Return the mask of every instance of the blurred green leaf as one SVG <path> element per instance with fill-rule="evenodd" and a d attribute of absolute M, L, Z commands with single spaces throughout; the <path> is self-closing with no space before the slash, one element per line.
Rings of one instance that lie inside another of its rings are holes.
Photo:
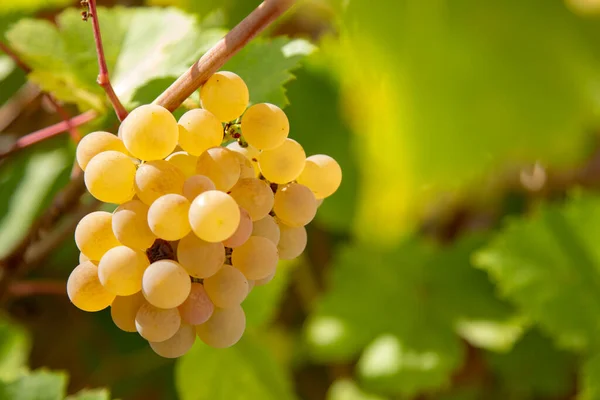
<path fill-rule="evenodd" d="M 13 400 L 64 400 L 67 383 L 67 377 L 66 373 L 60 372 L 52 372 L 43 370 L 37 370 L 14 381 L 9 383 L 0 383 L 0 399 Z"/>
<path fill-rule="evenodd" d="M 21 326 L 7 318 L 0 318 L 0 381 L 7 382 L 14 380 L 26 370 L 27 362 L 31 345 L 29 336 L 26 330 Z"/>
<path fill-rule="evenodd" d="M 581 390 L 577 399 L 580 400 L 596 400 L 600 399 L 600 354 L 597 353 L 592 355 L 584 362 L 581 373 Z"/>
<path fill-rule="evenodd" d="M 0 14 L 5 14 L 17 12 L 27 12 L 31 13 L 43 9 L 47 9 L 63 7 L 71 4 L 73 2 L 70 0 L 3 0 L 0 4 Z"/>
<path fill-rule="evenodd" d="M 152 5 L 171 6 L 176 6 L 189 12 L 199 15 L 202 19 L 218 13 L 222 15 L 222 19 L 224 19 L 227 26 L 232 27 L 244 18 L 257 6 L 262 2 L 259 0 L 246 0 L 242 1 L 236 0 L 204 0 L 200 1 L 194 0 L 149 0 L 148 4 Z"/>
<path fill-rule="evenodd" d="M 111 400 L 110 392 L 106 389 L 84 389 L 72 396 L 68 396 L 65 400 Z"/>
<path fill-rule="evenodd" d="M 511 349 L 514 344 L 521 336 L 528 322 L 523 318 L 513 317 L 505 320 L 462 320 L 457 323 L 457 332 L 472 345 L 476 347 L 499 352 L 505 352 Z"/>
<path fill-rule="evenodd" d="M 342 379 L 334 382 L 329 389 L 327 396 L 327 400 L 384 400 L 384 398 L 377 395 L 367 393 L 362 390 L 354 381 L 347 379 Z"/>

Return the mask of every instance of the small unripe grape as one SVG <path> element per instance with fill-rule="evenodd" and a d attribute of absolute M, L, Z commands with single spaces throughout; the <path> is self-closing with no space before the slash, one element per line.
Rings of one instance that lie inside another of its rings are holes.
<path fill-rule="evenodd" d="M 189 212 L 189 221 L 194 232 L 200 239 L 209 242 L 220 242 L 228 238 L 234 234 L 238 227 L 240 220 L 240 214 L 239 207 L 235 200 L 227 194 L 220 191 L 212 190 L 203 193 L 196 197 L 192 203 Z"/>
<path fill-rule="evenodd" d="M 167 309 L 177 307 L 183 303 L 189 295 L 191 288 L 191 281 L 189 276 L 185 269 L 177 262 L 170 260 L 161 260 L 153 263 L 146 269 L 143 275 L 142 286 L 142 291 L 147 301 L 156 307 Z"/>
<path fill-rule="evenodd" d="M 246 319 L 242 307 L 238 305 L 227 309 L 216 308 L 211 317 L 208 321 L 196 327 L 196 331 L 199 338 L 208 345 L 215 348 L 224 348 L 232 346 L 240 340 L 244 332 L 246 324 Z"/>
<path fill-rule="evenodd" d="M 179 139 L 179 146 L 190 154 L 198 156 L 208 149 L 220 145 L 223 139 L 223 126 L 216 116 L 209 111 L 202 109 L 192 109 L 183 114 L 179 121 L 180 130 Z"/>
<path fill-rule="evenodd" d="M 150 248 L 156 239 L 156 236 L 153 234 L 148 225 L 148 206 L 139 200 L 135 199 L 122 204 L 113 212 L 112 221 L 112 229 L 119 242 L 124 245 L 134 249 L 143 250 Z"/>
<path fill-rule="evenodd" d="M 132 199 L 134 195 L 134 180 L 136 172 L 136 165 L 130 157 L 118 151 L 106 151 L 96 155 L 87 163 L 84 175 L 85 184 L 89 192 L 98 200 L 108 203 L 120 204 Z"/>
<path fill-rule="evenodd" d="M 279 188 L 275 195 L 273 210 L 279 219 L 289 226 L 294 227 L 304 226 L 310 222 L 316 214 L 317 204 L 314 195 L 310 189 L 303 185 L 295 183 L 292 183 L 283 187 Z"/>
<path fill-rule="evenodd" d="M 90 260 L 100 260 L 103 255 L 110 249 L 120 245 L 112 230 L 112 214 L 102 211 L 96 211 L 84 216 L 79 222 L 75 230 L 75 241 L 79 250 Z"/>
<path fill-rule="evenodd" d="M 257 149 L 262 150 L 268 150 L 273 149 L 283 144 L 289 133 L 289 122 L 287 116 L 280 108 L 275 105 L 267 103 L 259 103 L 248 108 L 242 117 L 241 124 L 242 134 L 245 140 L 251 145 Z"/>
<path fill-rule="evenodd" d="M 200 92 L 200 96 L 202 107 L 212 113 L 222 122 L 227 122 L 235 120 L 243 114 L 249 102 L 249 92 L 244 80 L 233 72 L 221 71 L 212 75 L 202 87 Z"/>
<path fill-rule="evenodd" d="M 288 138 L 280 146 L 270 150 L 265 150 L 261 152 L 258 158 L 258 162 L 261 172 L 266 179 L 273 183 L 284 184 L 293 181 L 299 176 L 304 168 L 306 157 L 304 150 L 298 142 Z"/>
<path fill-rule="evenodd" d="M 222 147 L 214 147 L 207 150 L 199 156 L 196 169 L 197 174 L 206 176 L 213 182 L 218 190 L 227 191 L 235 185 L 240 176 L 240 164 L 234 152 Z"/>
<path fill-rule="evenodd" d="M 196 166 L 198 157 L 190 154 L 184 151 L 180 151 L 170 154 L 165 160 L 169 162 L 175 166 L 181 171 L 182 171 L 185 177 L 188 178 L 196 174 Z"/>
<path fill-rule="evenodd" d="M 107 251 L 100 260 L 98 267 L 98 273 L 99 279 L 103 286 L 110 292 L 120 296 L 128 296 L 140 291 L 142 284 L 142 277 L 146 269 L 150 263 L 145 253 L 141 251 L 137 251 L 125 246 L 117 246 Z"/>
<path fill-rule="evenodd" d="M 167 194 L 182 194 L 185 176 L 176 166 L 165 160 L 157 160 L 144 163 L 139 167 L 135 177 L 135 191 L 140 200 L 149 206 L 158 198 Z"/>
<path fill-rule="evenodd" d="M 188 234 L 191 230 L 188 216 L 190 205 L 189 200 L 183 196 L 178 194 L 167 194 L 156 199 L 149 208 L 148 215 L 148 224 L 153 233 L 160 238 L 165 240 L 172 241 L 179 240 Z"/>
<path fill-rule="evenodd" d="M 128 151 L 136 158 L 146 161 L 163 159 L 173 152 L 177 144 L 179 132 L 177 121 L 169 111 L 161 106 L 153 104 L 143 105 L 133 110 L 123 121 L 120 127 L 119 132 Z"/>
<path fill-rule="evenodd" d="M 99 311 L 109 306 L 115 298 L 115 295 L 106 290 L 99 281 L 98 276 L 98 269 L 92 262 L 88 261 L 77 266 L 71 273 L 67 282 L 67 293 L 69 298 L 74 305 L 80 309 L 85 311 L 92 312 Z"/>
<path fill-rule="evenodd" d="M 81 139 L 77 146 L 76 155 L 77 163 L 84 172 L 87 166 L 87 165 L 92 158 L 98 154 L 110 150 L 120 152 L 128 155 L 128 152 L 123 143 L 118 137 L 108 132 L 100 131 L 96 131 L 88 134 Z"/>
<path fill-rule="evenodd" d="M 298 183 L 305 185 L 314 193 L 316 199 L 322 199 L 329 196 L 335 192 L 341 184 L 342 176 L 342 172 L 338 163 L 332 158 L 326 155 L 318 155 L 307 157 L 304 169 L 297 179 Z"/>

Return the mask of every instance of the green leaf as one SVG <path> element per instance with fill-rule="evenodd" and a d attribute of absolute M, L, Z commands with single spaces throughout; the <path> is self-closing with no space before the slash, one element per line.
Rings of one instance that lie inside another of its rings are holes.
<path fill-rule="evenodd" d="M 488 320 L 462 320 L 457 323 L 457 333 L 471 344 L 476 347 L 499 352 L 505 352 L 511 349 L 514 344 L 521 336 L 528 322 L 524 318 L 514 317 L 502 321 Z"/>
<path fill-rule="evenodd" d="M 240 341 L 232 347 L 224 349 L 215 349 L 205 345 L 198 340 L 190 352 L 177 361 L 175 373 L 176 386 L 181 400 L 245 400 L 250 399 L 273 400 L 295 399 L 286 371 L 276 363 L 268 348 L 253 340 L 247 332 Z"/>
<path fill-rule="evenodd" d="M 26 370 L 28 356 L 31 345 L 29 336 L 26 330 L 21 326 L 6 318 L 0 318 L 0 381 L 8 382 L 14 380 Z"/>
<path fill-rule="evenodd" d="M 0 398 L 14 400 L 64 400 L 67 382 L 67 377 L 66 373 L 60 372 L 52 372 L 45 370 L 37 370 L 14 381 L 8 384 L 0 382 Z"/>
<path fill-rule="evenodd" d="M 384 398 L 377 395 L 367 393 L 362 390 L 354 381 L 347 379 L 343 379 L 337 380 L 330 386 L 327 396 L 327 400 L 384 400 Z"/>
<path fill-rule="evenodd" d="M 80 391 L 74 395 L 68 397 L 64 400 L 111 400 L 110 392 L 106 389 L 85 389 Z"/>
<path fill-rule="evenodd" d="M 3 0 L 0 4 L 0 14 L 5 14 L 17 12 L 26 12 L 31 13 L 43 9 L 47 9 L 63 7 L 71 4 L 72 2 L 69 0 Z"/>
<path fill-rule="evenodd" d="M 582 387 L 577 400 L 596 400 L 600 399 L 600 354 L 596 353 L 588 358 L 585 362 L 582 369 L 581 374 Z"/>

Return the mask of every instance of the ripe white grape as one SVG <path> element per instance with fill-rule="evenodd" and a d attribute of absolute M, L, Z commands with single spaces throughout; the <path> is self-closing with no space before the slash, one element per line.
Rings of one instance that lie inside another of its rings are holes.
<path fill-rule="evenodd" d="M 233 248 L 238 247 L 247 241 L 247 239 L 251 236 L 253 228 L 253 224 L 248 212 L 242 208 L 240 208 L 240 222 L 237 229 L 234 234 L 227 239 L 222 242 L 226 247 Z"/>
<path fill-rule="evenodd" d="M 245 110 L 249 102 L 249 92 L 244 80 L 234 73 L 226 71 L 221 71 L 212 75 L 202 87 L 200 92 L 200 96 L 202 107 L 211 112 L 222 122 L 227 122 L 232 121 L 240 117 Z"/>
<path fill-rule="evenodd" d="M 177 308 L 164 309 L 156 307 L 146 302 L 141 305 L 136 315 L 135 324 L 137 332 L 145 339 L 149 341 L 156 342 L 164 341 L 174 336 L 181 326 L 181 319 Z"/>
<path fill-rule="evenodd" d="M 280 146 L 270 150 L 265 150 L 261 152 L 258 158 L 259 167 L 264 177 L 271 182 L 283 184 L 293 181 L 299 176 L 304 168 L 306 157 L 304 150 L 300 144 L 292 139 L 287 138 Z"/>
<path fill-rule="evenodd" d="M 240 174 L 239 179 L 252 178 L 256 178 L 256 173 L 251 161 L 246 158 L 242 153 L 235 152 L 231 151 L 236 157 L 240 165 Z"/>
<path fill-rule="evenodd" d="M 184 268 L 176 262 L 171 260 L 161 260 L 153 263 L 144 271 L 142 282 L 142 291 L 147 301 L 154 306 L 165 309 L 177 307 L 183 303 L 190 293 L 191 287 L 190 277 Z"/>
<path fill-rule="evenodd" d="M 219 146 L 223 139 L 223 126 L 217 117 L 209 111 L 204 109 L 192 109 L 183 114 L 179 121 L 180 130 L 179 139 L 179 143 L 180 147 L 189 153 L 197 156 L 201 155 L 204 151 L 212 147 Z"/>
<path fill-rule="evenodd" d="M 196 170 L 197 174 L 206 176 L 213 182 L 218 190 L 227 191 L 233 187 L 240 177 L 240 164 L 234 152 L 222 147 L 214 147 L 205 151 L 199 156 Z"/>
<path fill-rule="evenodd" d="M 146 161 L 163 159 L 173 152 L 178 142 L 179 131 L 176 119 L 173 116 L 168 110 L 158 105 L 148 104 L 139 107 L 130 112 L 121 125 L 119 131 L 126 148 L 136 158 Z"/>
<path fill-rule="evenodd" d="M 314 195 L 310 189 L 302 184 L 292 183 L 278 189 L 275 195 L 273 210 L 279 219 L 287 225 L 294 227 L 304 226 L 309 223 L 315 217 L 317 209 L 317 204 Z"/>
<path fill-rule="evenodd" d="M 191 325 L 198 325 L 208 321 L 214 310 L 214 305 L 206 292 L 203 285 L 199 283 L 192 283 L 190 293 L 187 299 L 178 308 L 182 321 Z"/>
<path fill-rule="evenodd" d="M 279 226 L 273 217 L 269 215 L 257 221 L 253 222 L 253 227 L 252 236 L 259 236 L 264 237 L 270 240 L 277 246 L 280 240 L 280 230 Z"/>
<path fill-rule="evenodd" d="M 181 171 L 182 171 L 185 177 L 188 178 L 196 174 L 196 166 L 198 157 L 190 154 L 184 151 L 180 151 L 170 154 L 165 160 L 169 162 L 175 166 Z"/>
<path fill-rule="evenodd" d="M 112 230 L 112 214 L 102 211 L 95 211 L 83 217 L 78 224 L 75 230 L 75 241 L 79 250 L 90 260 L 100 260 L 106 251 L 112 248 L 120 245 Z"/>
<path fill-rule="evenodd" d="M 76 153 L 76 159 L 78 164 L 84 172 L 90 160 L 95 156 L 100 153 L 111 150 L 123 153 L 127 155 L 128 153 L 122 141 L 116 136 L 108 132 L 102 131 L 96 131 L 88 134 L 81 139 L 77 146 Z"/>
<path fill-rule="evenodd" d="M 262 286 L 267 284 L 273 280 L 276 274 L 276 270 L 273 271 L 273 272 L 266 277 L 255 281 L 255 286 Z"/>
<path fill-rule="evenodd" d="M 149 208 L 148 215 L 148 224 L 153 233 L 157 236 L 165 240 L 173 241 L 181 239 L 191 231 L 188 215 L 190 206 L 189 200 L 184 196 L 177 194 L 167 194 L 156 199 Z"/>
<path fill-rule="evenodd" d="M 196 331 L 199 338 L 208 345 L 215 348 L 224 348 L 232 346 L 240 340 L 244 332 L 246 324 L 246 318 L 243 310 L 241 306 L 236 306 L 231 308 L 225 309 L 216 308 L 211 317 L 208 321 L 196 327 Z"/>
<path fill-rule="evenodd" d="M 126 332 L 136 332 L 135 318 L 139 309 L 146 301 L 141 292 L 139 292 L 129 296 L 117 296 L 113 301 L 111 305 L 111 317 L 116 326 L 120 329 Z"/>
<path fill-rule="evenodd" d="M 240 214 L 239 207 L 235 200 L 229 195 L 220 191 L 212 190 L 203 193 L 196 197 L 192 203 L 189 212 L 189 221 L 194 232 L 201 239 L 208 242 L 220 242 L 230 237 L 236 231 L 240 221 Z"/>
<path fill-rule="evenodd" d="M 249 279 L 256 280 L 265 278 L 275 270 L 278 260 L 278 254 L 277 247 L 267 238 L 256 236 L 252 236 L 241 246 L 233 249 L 231 258 L 233 266 L 237 268 Z"/>
<path fill-rule="evenodd" d="M 258 164 L 258 158 L 260 151 L 253 147 L 249 145 L 243 148 L 237 141 L 235 141 L 225 146 L 229 149 L 237 153 L 244 155 L 251 163 L 254 169 L 255 173 L 255 177 L 259 177 L 260 171 Z"/>
<path fill-rule="evenodd" d="M 69 298 L 74 305 L 80 309 L 85 311 L 92 312 L 99 311 L 109 306 L 115 298 L 115 295 L 106 290 L 99 281 L 97 267 L 92 262 L 88 261 L 78 265 L 71 273 L 67 282 L 67 293 Z"/>
<path fill-rule="evenodd" d="M 191 233 L 179 241 L 177 248 L 177 257 L 179 262 L 185 269 L 189 275 L 198 278 L 206 278 L 216 273 L 224 263 L 226 258 L 224 245 L 220 242 L 210 243 L 199 238 L 193 233 Z"/>
<path fill-rule="evenodd" d="M 136 165 L 130 157 L 120 152 L 111 150 L 100 153 L 95 156 L 87 163 L 84 178 L 85 184 L 90 194 L 100 201 L 108 203 L 120 204 L 132 199 L 134 195 L 134 179 L 136 172 Z"/>
<path fill-rule="evenodd" d="M 278 106 L 267 103 L 260 103 L 252 106 L 246 110 L 241 120 L 241 127 L 244 138 L 248 143 L 257 149 L 262 150 L 268 150 L 273 149 L 281 145 L 288 136 L 290 127 L 288 119 L 286 115 Z"/>
<path fill-rule="evenodd" d="M 164 341 L 158 342 L 149 342 L 150 346 L 155 353 L 166 358 L 177 358 L 182 356 L 188 352 L 192 347 L 196 339 L 196 328 L 187 324 L 181 324 L 179 330 L 170 338 Z"/>
<path fill-rule="evenodd" d="M 142 277 L 146 269 L 150 264 L 145 253 L 138 250 L 137 251 L 125 246 L 117 246 L 107 251 L 102 257 L 98 265 L 98 273 L 99 279 L 103 286 L 110 292 L 120 296 L 128 296 L 140 291 L 142 284 Z"/>
<path fill-rule="evenodd" d="M 273 192 L 267 183 L 257 178 L 247 178 L 243 179 L 240 179 L 235 186 L 231 189 L 230 194 L 237 203 L 249 213 L 254 222 L 267 216 L 273 207 L 274 203 L 274 196 Z"/>
<path fill-rule="evenodd" d="M 185 175 L 176 166 L 165 160 L 157 160 L 144 163 L 139 167 L 135 177 L 135 191 L 140 200 L 149 206 L 158 198 L 167 194 L 182 194 Z"/>
<path fill-rule="evenodd" d="M 150 229 L 147 222 L 148 206 L 139 200 L 135 199 L 122 204 L 113 212 L 112 221 L 112 230 L 119 242 L 124 245 L 139 250 L 145 250 L 152 246 L 156 238 Z"/>
<path fill-rule="evenodd" d="M 312 191 L 317 199 L 322 199 L 327 197 L 334 193 L 341 184 L 342 176 L 342 172 L 340 166 L 333 158 L 326 155 L 319 154 L 310 156 L 306 160 L 304 169 L 297 179 L 298 183 L 305 185 Z"/>
<path fill-rule="evenodd" d="M 215 306 L 222 308 L 230 308 L 241 304 L 248 294 L 248 282 L 245 276 L 237 269 L 229 265 L 223 265 L 221 269 L 214 275 L 204 280 L 204 287 L 209 297 Z"/>
<path fill-rule="evenodd" d="M 307 233 L 305 227 L 302 226 L 298 227 L 291 227 L 286 225 L 280 221 L 279 223 L 280 233 L 280 240 L 277 247 L 279 252 L 279 258 L 283 260 L 290 260 L 300 256 L 306 247 L 307 243 Z"/>
<path fill-rule="evenodd" d="M 208 177 L 201 175 L 195 175 L 188 178 L 185 182 L 183 188 L 183 195 L 191 202 L 200 194 L 206 191 L 211 190 L 217 190 L 214 184 Z"/>

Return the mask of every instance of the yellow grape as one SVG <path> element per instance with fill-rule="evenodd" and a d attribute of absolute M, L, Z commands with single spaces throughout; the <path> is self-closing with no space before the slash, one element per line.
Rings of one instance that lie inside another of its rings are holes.
<path fill-rule="evenodd" d="M 265 278 L 275 270 L 278 260 L 278 256 L 277 247 L 267 238 L 256 236 L 252 236 L 241 246 L 233 249 L 231 258 L 233 266 L 237 268 L 249 279 L 256 280 Z"/>
<path fill-rule="evenodd" d="M 283 144 L 289 133 L 289 122 L 287 116 L 278 106 L 268 103 L 259 103 L 248 108 L 241 119 L 242 134 L 247 143 L 260 150 L 268 150 L 273 149 Z"/>
<path fill-rule="evenodd" d="M 262 286 L 267 284 L 273 280 L 276 274 L 276 270 L 273 271 L 273 272 L 266 277 L 255 281 L 255 286 Z"/>
<path fill-rule="evenodd" d="M 192 325 L 198 325 L 208 321 L 214 310 L 214 305 L 206 292 L 203 285 L 199 283 L 192 283 L 190 293 L 186 301 L 179 306 L 178 309 L 183 322 Z"/>
<path fill-rule="evenodd" d="M 279 258 L 283 260 L 290 260 L 300 256 L 306 247 L 307 243 L 307 233 L 304 226 L 292 227 L 286 225 L 280 221 L 279 223 L 280 233 L 280 240 L 277 246 L 279 253 Z"/>
<path fill-rule="evenodd" d="M 183 195 L 191 202 L 200 194 L 206 191 L 211 190 L 217 190 L 214 184 L 208 177 L 201 175 L 195 175 L 188 178 L 185 182 L 183 188 Z"/>
<path fill-rule="evenodd" d="M 234 152 L 222 147 L 214 147 L 207 150 L 199 156 L 196 170 L 197 174 L 206 176 L 213 182 L 218 190 L 227 191 L 233 187 L 240 177 L 240 164 Z"/>
<path fill-rule="evenodd" d="M 322 199 L 327 197 L 334 193 L 341 184 L 342 176 L 342 171 L 338 163 L 331 157 L 319 154 L 310 156 L 306 159 L 304 169 L 297 179 L 298 183 L 305 185 L 312 191 L 317 199 Z"/>
<path fill-rule="evenodd" d="M 154 306 L 165 309 L 177 307 L 183 303 L 189 295 L 191 288 L 191 281 L 189 276 L 185 269 L 177 262 L 170 260 L 161 260 L 153 263 L 145 270 L 142 281 L 142 291 L 147 301 Z"/>
<path fill-rule="evenodd" d="M 177 248 L 177 258 L 179 262 L 185 269 L 189 275 L 198 278 L 206 278 L 216 273 L 224 263 L 226 258 L 224 245 L 221 242 L 211 243 L 204 241 L 197 237 L 194 233 L 191 233 L 179 241 Z"/>
<path fill-rule="evenodd" d="M 145 253 L 125 246 L 117 246 L 107 251 L 102 257 L 98 265 L 98 275 L 101 283 L 108 291 L 119 296 L 128 296 L 140 291 L 142 284 L 142 277 L 145 270 L 150 264 Z"/>
<path fill-rule="evenodd" d="M 258 158 L 258 162 L 260 170 L 264 177 L 271 182 L 283 184 L 293 181 L 298 177 L 304 168 L 306 157 L 304 150 L 300 144 L 292 139 L 287 138 L 280 146 L 270 150 L 265 150 L 261 152 Z"/>
<path fill-rule="evenodd" d="M 111 317 L 116 326 L 120 329 L 126 332 L 135 332 L 137 331 L 135 323 L 136 314 L 142 305 L 146 302 L 141 292 L 139 292 L 129 296 L 117 296 L 111 304 Z"/>
<path fill-rule="evenodd" d="M 112 214 L 102 211 L 96 211 L 84 216 L 79 222 L 75 230 L 75 241 L 79 250 L 90 260 L 100 260 L 106 251 L 112 248 L 120 245 L 112 230 Z"/>
<path fill-rule="evenodd" d="M 153 351 L 160 356 L 167 358 L 177 358 L 182 356 L 188 352 L 192 347 L 196 339 L 196 330 L 193 326 L 185 324 L 181 324 L 179 330 L 171 337 L 165 341 L 155 342 L 150 341 L 149 344 Z"/>
<path fill-rule="evenodd" d="M 267 216 L 273 207 L 274 203 L 274 195 L 272 190 L 266 182 L 256 178 L 247 178 L 243 179 L 240 179 L 235 186 L 231 189 L 230 194 L 237 203 L 249 213 L 254 222 Z"/>
<path fill-rule="evenodd" d="M 119 130 L 123 141 L 128 151 L 136 158 L 146 161 L 163 159 L 173 152 L 178 142 L 179 131 L 176 119 L 173 116 L 168 110 L 158 105 L 152 104 L 143 105 L 133 110 L 123 121 Z"/>
<path fill-rule="evenodd" d="M 208 321 L 196 327 L 196 331 L 199 338 L 206 344 L 215 348 L 224 348 L 232 346 L 240 340 L 244 332 L 246 324 L 246 318 L 242 307 L 238 305 L 227 309 L 216 308 Z"/>
<path fill-rule="evenodd" d="M 169 162 L 175 166 L 181 171 L 182 171 L 185 177 L 188 178 L 196 174 L 196 166 L 198 157 L 190 154 L 184 151 L 180 151 L 170 154 L 165 160 Z"/>
<path fill-rule="evenodd" d="M 250 216 L 247 211 L 240 207 L 240 222 L 237 229 L 234 234 L 227 239 L 222 242 L 226 247 L 233 248 L 238 247 L 247 241 L 247 239 L 252 235 L 253 224 Z"/>
<path fill-rule="evenodd" d="M 229 265 L 223 265 L 221 269 L 214 275 L 204 280 L 204 289 L 215 306 L 222 308 L 229 308 L 241 304 L 248 294 L 248 282 L 245 276 L 237 269 Z"/>
<path fill-rule="evenodd" d="M 181 326 L 181 318 L 176 308 L 164 309 L 156 307 L 149 303 L 144 302 L 139 309 L 136 315 L 135 324 L 137 332 L 145 339 L 152 342 L 162 342 L 174 336 Z"/>
<path fill-rule="evenodd" d="M 128 154 L 124 144 L 118 137 L 108 132 L 102 131 L 96 131 L 88 134 L 81 139 L 77 146 L 76 153 L 76 159 L 78 164 L 84 172 L 90 160 L 95 156 L 100 153 L 111 150 L 123 153 Z"/>
<path fill-rule="evenodd" d="M 194 232 L 200 239 L 209 242 L 220 242 L 232 236 L 237 229 L 240 221 L 240 214 L 239 207 L 235 200 L 229 195 L 220 191 L 211 190 L 203 193 L 196 197 L 192 203 L 189 212 L 189 221 Z"/>
<path fill-rule="evenodd" d="M 149 208 L 148 215 L 148 224 L 153 233 L 160 238 L 165 240 L 172 241 L 179 240 L 188 234 L 191 230 L 188 216 L 190 205 L 189 200 L 184 196 L 177 194 L 167 194 L 156 199 Z"/>
<path fill-rule="evenodd" d="M 258 158 L 260 151 L 253 147 L 249 145 L 243 147 L 236 141 L 235 141 L 225 146 L 229 149 L 237 153 L 244 155 L 251 163 L 255 172 L 255 177 L 259 177 L 260 171 L 258 164 Z"/>
<path fill-rule="evenodd" d="M 209 111 L 204 109 L 192 109 L 183 114 L 179 121 L 179 144 L 182 149 L 193 155 L 199 156 L 207 149 L 220 145 L 223 139 L 223 126 L 217 117 Z"/>
<path fill-rule="evenodd" d="M 113 212 L 112 221 L 112 229 L 116 237 L 120 243 L 131 248 L 141 250 L 145 250 L 152 246 L 156 238 L 148 226 L 148 206 L 139 200 L 135 199 L 122 204 Z"/>
<path fill-rule="evenodd" d="M 222 122 L 228 122 L 236 119 L 242 115 L 246 108 L 249 102 L 249 92 L 244 80 L 233 72 L 221 71 L 212 75 L 202 87 L 200 92 L 200 96 L 202 107 L 212 113 Z"/>
<path fill-rule="evenodd" d="M 317 208 L 317 203 L 313 193 L 309 188 L 303 185 L 295 183 L 281 187 L 276 191 L 273 210 L 279 219 L 291 227 L 297 227 L 306 225 L 315 217 Z"/>
<path fill-rule="evenodd" d="M 74 305 L 80 309 L 85 311 L 92 312 L 99 311 L 109 306 L 115 298 L 115 295 L 106 290 L 99 281 L 98 276 L 98 269 L 92 262 L 88 261 L 77 266 L 71 273 L 67 282 L 67 293 L 69 298 Z"/>
<path fill-rule="evenodd" d="M 167 161 L 163 160 L 157 160 L 144 163 L 139 167 L 135 177 L 135 191 L 140 200 L 149 206 L 158 198 L 167 194 L 182 194 L 185 177 L 184 173 L 174 165 Z"/>
<path fill-rule="evenodd" d="M 279 226 L 273 217 L 268 214 L 267 216 L 257 221 L 253 222 L 253 228 L 251 236 L 257 236 L 264 237 L 270 240 L 277 246 L 280 240 L 280 230 Z"/>
<path fill-rule="evenodd" d="M 232 152 L 236 157 L 239 163 L 240 167 L 240 174 L 239 179 L 251 178 L 255 178 L 256 176 L 255 170 L 252 164 L 243 154 L 236 152 Z"/>
<path fill-rule="evenodd" d="M 109 203 L 120 204 L 132 199 L 134 195 L 134 180 L 136 173 L 136 165 L 130 157 L 118 151 L 105 151 L 95 156 L 88 162 L 84 176 L 85 185 L 92 196 L 103 202 Z"/>

